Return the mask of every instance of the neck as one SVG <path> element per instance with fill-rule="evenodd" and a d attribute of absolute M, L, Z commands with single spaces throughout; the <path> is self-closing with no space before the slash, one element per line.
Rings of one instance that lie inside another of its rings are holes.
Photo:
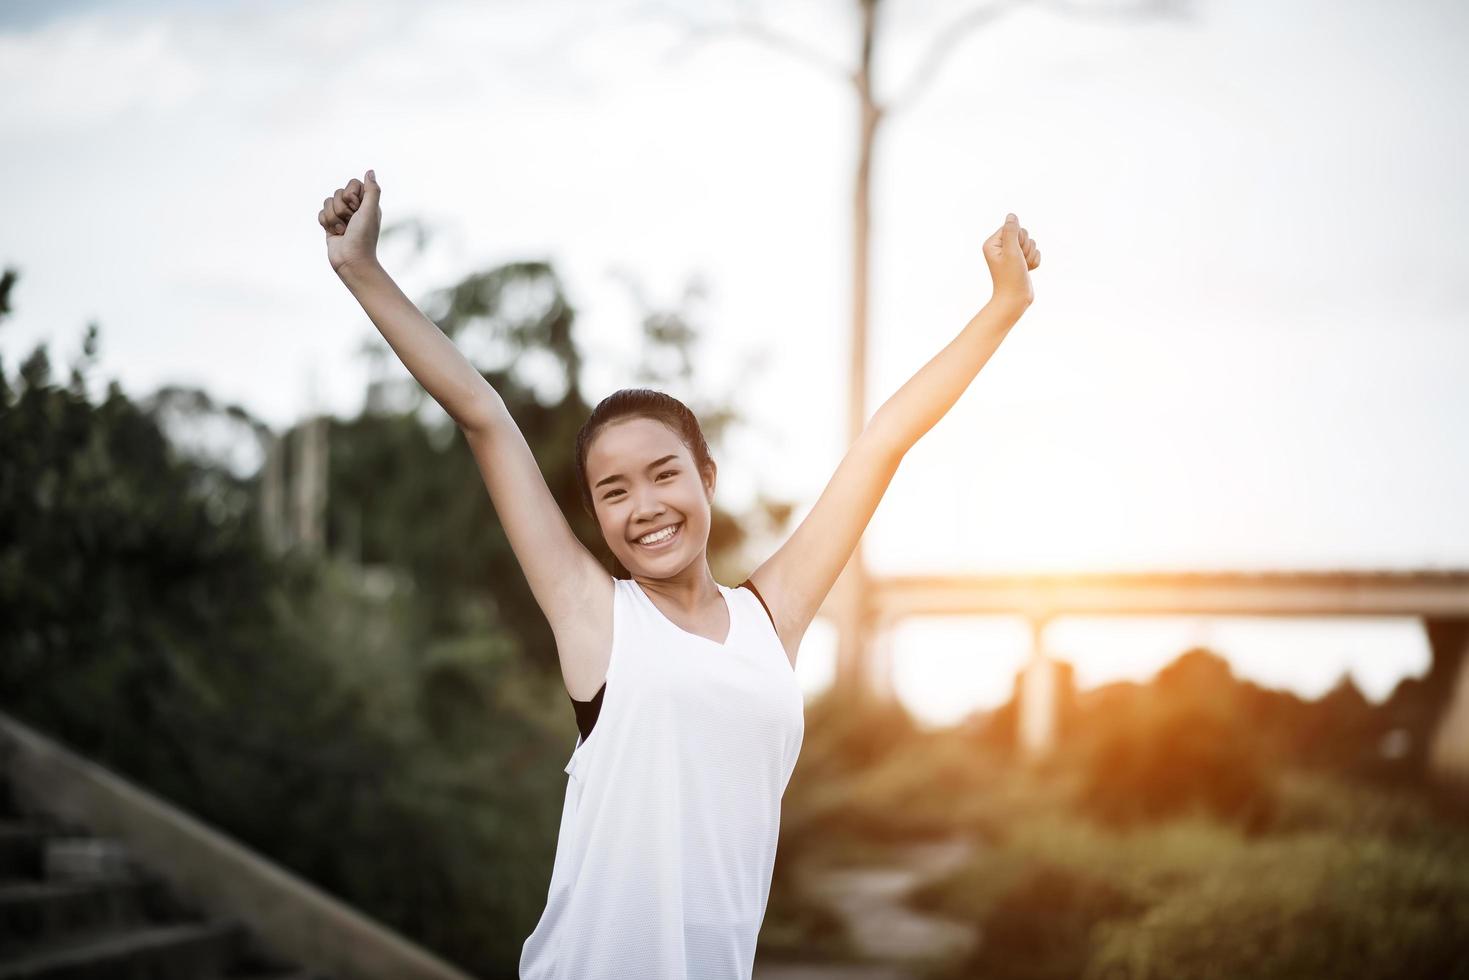
<path fill-rule="evenodd" d="M 647 592 L 656 594 L 680 608 L 695 611 L 719 598 L 719 588 L 706 563 L 701 563 L 674 576 L 666 578 L 647 578 L 634 573 L 632 577 Z"/>

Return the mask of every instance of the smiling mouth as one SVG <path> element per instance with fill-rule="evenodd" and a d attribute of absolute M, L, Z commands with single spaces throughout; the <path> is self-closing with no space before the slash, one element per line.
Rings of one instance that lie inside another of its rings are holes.
<path fill-rule="evenodd" d="M 673 531 L 670 535 L 651 544 L 643 544 L 641 540 L 635 539 L 633 543 L 639 547 L 648 550 L 659 550 L 667 547 L 680 538 L 683 526 L 683 521 L 673 526 Z"/>

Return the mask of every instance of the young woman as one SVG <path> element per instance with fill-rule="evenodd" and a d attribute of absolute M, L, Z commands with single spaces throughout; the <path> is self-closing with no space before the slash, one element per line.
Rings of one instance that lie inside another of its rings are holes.
<path fill-rule="evenodd" d="M 803 699 L 793 671 L 801 639 L 854 548 L 906 451 L 948 411 L 1034 299 L 1029 273 L 1039 265 L 1040 251 L 1012 213 L 982 247 L 993 282 L 993 297 L 949 344 L 877 410 L 812 509 L 787 542 L 735 589 L 714 581 L 707 563 L 707 545 L 717 472 L 696 419 L 679 400 L 645 389 L 621 390 L 600 402 L 578 435 L 576 450 L 582 502 L 631 578 L 613 579 L 575 536 L 502 399 L 442 332 L 409 301 L 376 259 L 381 189 L 371 169 L 327 198 L 319 215 L 331 265 L 412 374 L 460 426 L 537 602 L 553 629 L 566 688 L 575 706 L 580 734 L 565 770 L 569 777 L 547 903 L 535 931 L 524 941 L 519 969 L 522 980 L 748 980 L 765 911 L 776 850 L 781 800 L 804 734 Z"/>

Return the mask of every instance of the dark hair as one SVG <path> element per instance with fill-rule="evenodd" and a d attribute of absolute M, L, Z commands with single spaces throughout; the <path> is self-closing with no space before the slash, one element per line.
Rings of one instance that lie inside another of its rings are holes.
<path fill-rule="evenodd" d="M 587 515 L 595 517 L 595 510 L 586 469 L 586 461 L 590 445 L 601 428 L 613 422 L 630 418 L 645 418 L 663 424 L 679 437 L 691 454 L 700 475 L 706 474 L 713 464 L 708 447 L 696 416 L 686 405 L 676 398 L 660 391 L 644 388 L 625 388 L 615 392 L 599 402 L 579 431 L 576 439 L 575 452 L 580 494 Z"/>

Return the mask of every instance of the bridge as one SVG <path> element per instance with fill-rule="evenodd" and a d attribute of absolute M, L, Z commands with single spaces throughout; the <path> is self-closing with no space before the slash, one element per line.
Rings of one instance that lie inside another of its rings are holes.
<path fill-rule="evenodd" d="M 837 677 L 858 678 L 868 691 L 883 691 L 874 649 L 882 649 L 897 624 L 908 617 L 1016 615 L 1029 620 L 1034 641 L 1021 688 L 1019 740 L 1030 756 L 1043 755 L 1054 742 L 1057 709 L 1054 660 L 1043 644 L 1046 623 L 1064 615 L 1158 616 L 1181 615 L 1312 617 L 1414 617 L 1423 623 L 1435 666 L 1454 678 L 1450 700 L 1444 706 L 1429 755 L 1434 770 L 1469 777 L 1469 590 L 1469 570 L 1251 571 L 876 576 L 868 573 L 863 601 L 863 644 L 858 648 L 859 664 L 838 663 Z M 824 604 L 822 615 L 837 615 Z"/>

